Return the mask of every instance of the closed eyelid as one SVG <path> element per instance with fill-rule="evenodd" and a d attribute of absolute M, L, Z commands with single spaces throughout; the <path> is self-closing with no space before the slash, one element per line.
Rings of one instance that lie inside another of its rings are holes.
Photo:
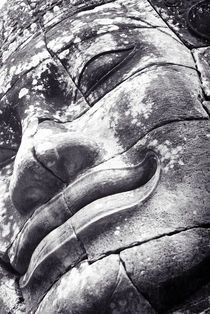
<path fill-rule="evenodd" d="M 95 56 L 88 61 L 84 66 L 79 76 L 78 83 L 78 87 L 81 88 L 81 84 L 83 77 L 84 79 L 84 74 L 94 63 L 102 57 L 110 56 L 114 54 L 126 54 L 122 56 L 119 55 L 118 58 L 120 60 L 116 60 L 116 64 L 114 66 L 107 70 L 107 72 L 103 75 L 100 78 L 95 84 L 88 89 L 85 93 L 89 93 L 88 94 L 99 84 L 107 77 L 111 74 L 120 66 L 134 54 L 136 50 L 137 46 L 138 45 L 132 45 L 132 46 L 125 48 L 107 51 L 101 53 Z M 117 56 L 114 58 L 117 59 Z"/>

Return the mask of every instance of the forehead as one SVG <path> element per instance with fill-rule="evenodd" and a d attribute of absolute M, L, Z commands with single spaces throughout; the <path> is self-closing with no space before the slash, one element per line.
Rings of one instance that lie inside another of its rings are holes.
<path fill-rule="evenodd" d="M 74 16 L 81 12 L 87 11 L 86 17 L 92 13 L 94 15 L 98 15 L 103 12 L 108 15 L 112 16 L 114 12 L 118 11 L 121 16 L 126 15 L 128 12 L 133 15 L 147 21 L 155 18 L 155 15 L 147 0 L 143 1 L 138 5 L 138 1 L 110 1 L 106 0 L 82 1 L 35 1 L 15 0 L 8 0 L 5 6 L 0 13 L 1 20 L 0 23 L 0 31 L 1 51 L 3 62 L 7 56 L 13 52 L 15 52 L 18 47 L 27 41 L 31 40 L 40 30 L 40 28 L 45 31 L 49 30 L 50 28 L 64 20 Z M 84 16 L 79 18 L 81 23 L 83 22 Z"/>

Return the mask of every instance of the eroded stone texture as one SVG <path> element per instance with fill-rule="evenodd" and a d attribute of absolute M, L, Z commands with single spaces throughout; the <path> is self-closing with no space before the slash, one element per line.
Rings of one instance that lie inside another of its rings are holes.
<path fill-rule="evenodd" d="M 10 198 L 9 189 L 9 184 L 11 177 L 13 169 L 13 164 L 10 164 L 0 170 L 1 175 L 0 184 L 0 191 L 1 195 L 0 202 L 0 243 L 1 241 L 0 250 L 0 254 L 2 257 L 6 255 L 5 254 L 8 248 L 14 240 L 27 218 L 28 217 L 23 217 L 16 211 L 12 202 Z"/>
<path fill-rule="evenodd" d="M 18 280 L 17 276 L 16 276 L 6 269 L 5 264 L 0 261 L 1 264 L 0 269 L 0 313 L 3 314 L 9 313 L 14 314 L 22 314 L 26 312 L 26 310 L 22 296 L 22 295 L 18 287 L 18 285 L 17 280 Z"/>
<path fill-rule="evenodd" d="M 86 253 L 83 249 L 79 249 L 82 244 L 75 238 L 71 223 L 71 218 L 68 221 L 47 235 L 40 243 L 35 250 L 32 256 L 28 270 L 21 280 L 21 287 L 25 294 L 33 295 L 33 299 L 29 302 L 32 304 L 37 302 L 35 295 L 36 293 L 39 297 L 43 293 L 42 285 L 46 290 L 57 276 L 62 274 L 67 269 L 72 266 L 85 257 Z M 84 229 L 88 228 L 94 230 L 94 219 L 102 220 L 106 223 L 108 215 L 113 215 L 115 209 L 115 213 L 118 214 L 117 208 L 112 208 L 111 214 L 105 206 L 105 210 L 98 209 L 97 213 L 92 209 L 89 215 L 84 215 L 83 219 L 80 219 L 80 231 L 77 230 L 78 240 Z M 23 265 L 27 267 L 27 260 L 22 259 L 29 254 L 31 249 L 34 250 L 33 245 L 38 236 L 34 235 L 31 235 L 32 239 L 30 238 L 26 231 L 26 235 L 22 235 L 22 240 L 20 237 L 18 245 L 20 250 L 22 244 L 22 251 L 18 252 L 20 256 L 11 264 L 18 270 L 24 270 Z M 148 198 L 154 190 L 157 184 L 158 178 L 157 176 L 147 188 L 143 189 L 141 194 L 142 198 Z M 47 276 L 51 277 L 49 285 L 49 279 L 45 278 L 45 273 L 46 265 L 50 264 L 52 273 L 50 276 L 48 271 Z M 43 284 L 36 287 L 33 283 L 37 281 L 37 277 Z M 138 203 L 140 197 L 138 194 L 139 190 L 135 190 L 137 201 Z M 128 203 L 132 200 L 127 195 Z M 29 246 L 29 253 L 27 250 L 27 246 Z M 110 192 L 114 193 L 114 189 Z M 26 243 L 28 235 L 28 243 Z M 91 181 L 88 182 L 91 186 Z M 28 229 L 31 228 L 29 224 Z"/>
<path fill-rule="evenodd" d="M 206 101 L 203 103 L 204 107 L 210 116 L 210 101 Z"/>
<path fill-rule="evenodd" d="M 27 1 L 22 0 L 12 1 L 14 0 L 9 0 L 4 4 L 4 8 L 0 11 L 1 21 L 1 39 L 2 43 L 0 51 L 1 51 L 1 64 L 5 62 L 11 54 L 15 52 L 17 48 L 31 38 L 37 32 L 39 28 L 36 22 L 33 17 L 33 12 L 31 11 Z"/>
<path fill-rule="evenodd" d="M 21 290 L 26 300 L 27 308 L 29 310 L 37 307 L 37 306 L 45 294 L 56 280 L 64 273 L 69 269 L 73 267 L 86 257 L 86 253 L 77 238 L 72 227 L 69 223 L 63 231 L 62 238 L 59 234 L 59 228 L 55 229 L 52 233 L 45 237 L 45 238 L 36 248 L 34 252 L 27 271 L 25 275 L 21 277 L 20 284 Z M 51 241 L 52 237 L 54 241 Z M 49 242 L 48 237 L 50 240 Z"/>
<path fill-rule="evenodd" d="M 60 311 L 63 313 L 76 313 L 80 314 L 85 313 L 137 313 L 141 313 L 149 314 L 156 313 L 148 302 L 135 288 L 127 276 L 118 256 L 113 255 L 96 262 L 90 265 L 83 263 L 62 277 L 50 291 L 41 303 L 36 313 L 47 313 L 51 301 L 51 313 L 56 313 Z M 72 286 L 68 285 L 69 281 L 72 281 Z M 94 293 L 95 298 L 91 298 Z M 98 291 L 97 295 L 94 291 Z"/>
<path fill-rule="evenodd" d="M 206 39 L 194 33 L 190 28 L 188 22 L 188 12 L 192 6 L 203 1 L 198 0 L 190 0 L 186 1 L 178 0 L 150 0 L 150 2 L 154 7 L 160 15 L 173 30 L 187 46 L 192 47 L 196 47 L 205 46 L 209 45 L 209 40 Z"/>
<path fill-rule="evenodd" d="M 170 313 L 179 314 L 177 313 L 184 312 L 188 312 L 190 311 L 197 314 L 204 313 L 208 313 L 210 308 L 210 297 L 209 299 L 210 291 L 210 284 L 208 284 L 203 286 L 200 289 L 194 293 L 181 304 L 180 304 L 171 310 L 168 311 L 167 314 Z"/>
<path fill-rule="evenodd" d="M 126 270 L 136 286 L 158 311 L 161 313 L 171 307 L 171 304 L 175 304 L 181 302 L 189 295 L 193 293 L 196 287 L 201 286 L 209 280 L 208 268 L 209 264 L 209 238 L 210 234 L 208 229 L 197 228 L 191 230 L 185 231 L 169 236 L 165 236 L 161 238 L 126 250 L 120 253 L 120 255 L 125 264 Z M 198 272 L 201 275 L 197 276 Z"/>
<path fill-rule="evenodd" d="M 107 216 L 106 220 L 98 220 L 94 225 L 94 229 L 89 228 L 80 230 L 80 222 L 89 212 L 93 211 L 97 212 L 103 205 L 108 210 L 112 205 L 112 200 L 105 199 L 102 206 L 100 200 L 98 200 L 80 210 L 77 214 L 72 217 L 72 222 L 75 229 L 83 243 L 90 259 L 94 260 L 108 252 L 119 250 L 124 247 L 128 247 L 135 243 L 140 243 L 159 236 L 187 228 L 195 227 L 201 225 L 208 225 L 210 221 L 209 208 L 209 190 L 208 185 L 209 175 L 208 162 L 206 158 L 209 150 L 209 121 L 187 122 L 171 123 L 165 126 L 159 128 L 149 133 L 132 148 L 126 153 L 124 158 L 134 162 L 139 158 L 139 153 L 143 150 L 147 148 L 154 150 L 160 158 L 162 171 L 160 180 L 153 196 L 143 203 L 135 203 L 135 199 L 131 195 L 130 208 L 126 203 L 121 195 L 119 195 L 118 201 L 113 200 L 113 206 L 123 207 L 125 203 L 127 207 L 127 211 L 122 211 L 118 214 Z"/>
<path fill-rule="evenodd" d="M 39 35 L 32 42 L 30 41 L 23 46 L 19 47 L 15 52 L 15 55 L 10 55 L 6 61 L 5 61 L 0 70 L 1 76 L 1 84 L 0 95 L 3 96 L 7 91 L 13 87 L 14 83 L 16 83 L 21 77 L 32 69 L 38 66 L 45 59 L 49 58 L 49 54 L 45 47 L 44 41 L 43 40 L 43 36 Z M 36 54 L 34 54 L 34 49 L 36 49 Z"/>
<path fill-rule="evenodd" d="M 130 314 L 134 313 L 135 314 L 140 313 L 151 314 L 155 314 L 156 312 L 142 294 L 138 291 L 129 278 L 126 273 L 122 264 L 121 263 L 119 270 L 118 276 L 115 289 L 112 294 L 109 301 L 109 305 L 105 313 L 115 314 L 120 313 Z"/>
<path fill-rule="evenodd" d="M 205 47 L 207 48 L 201 48 L 195 49 L 193 50 L 193 54 L 195 58 L 196 64 L 201 77 L 202 86 L 206 97 L 209 99 L 210 97 L 210 71 L 209 73 L 210 65 L 210 47 Z"/>
<path fill-rule="evenodd" d="M 120 263 L 119 256 L 114 256 L 102 260 L 89 266 L 87 262 L 82 263 L 64 275 L 58 282 L 55 289 L 53 288 L 42 302 L 36 313 L 48 313 L 49 309 L 49 304 L 51 304 L 51 312 L 55 313 L 59 310 L 64 312 L 75 313 L 90 313 L 94 311 L 99 311 L 105 309 L 106 302 L 109 300 L 116 286 Z M 73 285 L 69 285 L 69 281 L 72 281 Z M 97 295 L 94 291 L 98 291 Z M 94 298 L 90 297 L 94 295 Z"/>
<path fill-rule="evenodd" d="M 8 267 L 10 275 L 3 271 L 2 284 L 6 287 L 14 283 L 14 269 L 18 272 L 19 283 L 26 302 L 26 313 L 53 313 L 156 313 L 167 313 L 208 311 L 209 285 L 208 269 L 209 257 L 209 172 L 208 163 L 209 141 L 208 86 L 208 47 L 193 49 L 194 56 L 187 47 L 208 46 L 208 42 L 189 31 L 185 13 L 188 6 L 199 1 L 93 0 L 89 1 L 71 0 L 9 1 L 2 13 L 0 40 L 1 44 L 2 64 L 0 71 L 0 243 L 1 256 Z M 0 293 L 5 311 L 18 314 L 20 297 L 8 299 L 7 288 L 1 288 Z M 197 306 L 192 300 L 194 296 L 197 301 Z"/>

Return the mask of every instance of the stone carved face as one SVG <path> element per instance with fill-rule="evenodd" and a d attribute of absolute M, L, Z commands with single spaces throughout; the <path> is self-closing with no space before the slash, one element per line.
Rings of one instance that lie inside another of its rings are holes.
<path fill-rule="evenodd" d="M 30 29 L 35 34 L 26 40 L 13 49 L 12 45 L 3 52 L 1 74 L 1 131 L 0 136 L 1 152 L 1 194 L 0 207 L 2 218 L 1 247 L 2 257 L 18 274 L 19 284 L 28 312 L 51 313 L 170 313 L 207 284 L 207 267 L 209 252 L 209 216 L 207 182 L 208 116 L 202 105 L 204 98 L 194 60 L 190 51 L 167 26 L 147 1 L 127 0 L 104 3 L 96 1 L 54 7 L 39 20 L 33 23 Z M 31 1 L 31 10 L 35 7 Z"/>

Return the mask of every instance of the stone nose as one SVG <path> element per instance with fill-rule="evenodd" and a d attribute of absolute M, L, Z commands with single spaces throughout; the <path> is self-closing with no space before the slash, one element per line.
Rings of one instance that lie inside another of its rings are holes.
<path fill-rule="evenodd" d="M 58 123 L 51 121 L 45 121 L 40 123 L 32 123 L 24 132 L 19 150 L 16 157 L 13 174 L 10 185 L 10 193 L 13 203 L 18 211 L 24 214 L 30 212 L 44 203 L 51 199 L 54 195 L 60 191 L 80 173 L 93 165 L 96 161 L 98 154 L 98 148 L 96 144 L 85 138 L 82 134 L 78 134 L 67 129 L 64 124 Z"/>

